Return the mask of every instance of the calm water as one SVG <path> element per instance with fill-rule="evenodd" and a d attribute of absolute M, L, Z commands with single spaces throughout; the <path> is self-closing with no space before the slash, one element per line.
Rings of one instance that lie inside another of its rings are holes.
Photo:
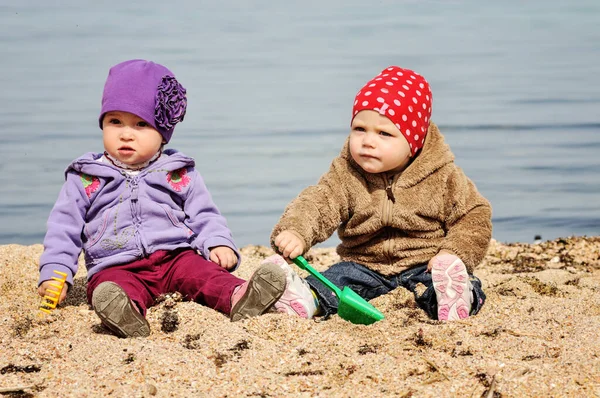
<path fill-rule="evenodd" d="M 504 2 L 412 1 L 253 2 L 173 1 L 96 2 L 65 1 L 59 6 L 40 0 L 3 0 L 0 4 L 0 87 L 0 243 L 42 243 L 47 216 L 59 191 L 67 163 L 85 152 L 103 150 L 97 121 L 103 84 L 110 66 L 127 59 L 144 57 L 167 65 L 188 90 L 189 106 L 185 121 L 178 126 L 170 146 L 195 157 L 213 197 L 227 219 L 239 245 L 267 244 L 270 231 L 286 204 L 304 187 L 314 183 L 339 151 L 346 135 L 354 93 L 370 78 L 391 63 L 417 70 L 431 82 L 434 98 L 433 115 L 457 157 L 457 161 L 494 206 L 494 238 L 503 241 L 531 241 L 537 233 L 547 240 L 566 235 L 600 235 L 600 38 L 600 4 L 597 0 Z"/>

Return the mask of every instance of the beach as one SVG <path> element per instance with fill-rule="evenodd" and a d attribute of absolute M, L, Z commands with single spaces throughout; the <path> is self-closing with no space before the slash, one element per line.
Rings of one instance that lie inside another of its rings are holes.
<path fill-rule="evenodd" d="M 336 316 L 309 320 L 273 313 L 233 323 L 224 315 L 196 303 L 182 301 L 178 294 L 165 295 L 147 314 L 153 332 L 148 338 L 122 339 L 111 335 L 85 301 L 86 270 L 82 263 L 67 300 L 48 315 L 41 316 L 36 286 L 38 261 L 43 245 L 0 245 L 0 393 L 14 397 L 180 397 L 203 396 L 225 397 L 248 396 L 271 397 L 291 396 L 306 397 L 394 396 L 407 397 L 527 397 L 600 396 L 600 346 L 597 339 L 600 322 L 600 237 L 571 237 L 533 244 L 503 244 L 493 240 L 485 259 L 474 272 L 482 281 L 487 300 L 479 314 L 461 321 L 445 322 L 431 320 L 417 307 L 410 292 L 400 288 L 371 302 L 386 315 L 384 320 L 371 325 L 354 325 Z M 263 259 L 273 253 L 269 247 L 248 245 L 242 248 L 243 261 L 236 275 L 247 279 Z M 333 248 L 313 248 L 305 257 L 320 271 L 339 259 Z"/>

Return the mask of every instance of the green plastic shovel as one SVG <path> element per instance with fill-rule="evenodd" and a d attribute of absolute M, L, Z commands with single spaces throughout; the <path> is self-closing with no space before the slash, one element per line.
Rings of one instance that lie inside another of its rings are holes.
<path fill-rule="evenodd" d="M 356 324 L 363 324 L 368 325 L 378 321 L 384 319 L 384 315 L 372 305 L 348 287 L 346 286 L 341 290 L 310 265 L 301 255 L 292 260 L 298 267 L 308 272 L 315 277 L 327 287 L 335 293 L 339 300 L 338 314 L 341 318 Z"/>

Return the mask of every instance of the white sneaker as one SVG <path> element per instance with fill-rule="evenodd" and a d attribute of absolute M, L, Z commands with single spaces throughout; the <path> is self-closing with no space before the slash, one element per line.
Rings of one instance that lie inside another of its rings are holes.
<path fill-rule="evenodd" d="M 472 288 L 466 268 L 461 259 L 454 255 L 448 254 L 443 254 L 438 257 L 432 268 L 432 279 L 437 298 L 438 314 L 438 319 L 449 321 L 467 318 L 470 312 L 473 299 Z"/>
<path fill-rule="evenodd" d="M 299 276 L 285 260 L 284 258 L 279 255 L 275 254 L 263 260 L 262 265 L 267 263 L 276 264 L 284 270 L 286 274 L 286 280 L 287 284 L 284 292 L 280 299 L 274 304 L 274 308 L 281 313 L 286 313 L 292 315 L 296 315 L 302 318 L 309 319 L 313 317 L 317 309 L 316 300 L 307 282 Z"/>

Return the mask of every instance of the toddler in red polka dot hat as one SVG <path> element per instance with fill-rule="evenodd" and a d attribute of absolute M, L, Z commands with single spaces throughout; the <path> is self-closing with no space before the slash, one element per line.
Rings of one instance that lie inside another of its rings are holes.
<path fill-rule="evenodd" d="M 367 82 L 358 92 L 354 100 L 349 135 L 339 156 L 334 159 L 328 172 L 321 177 L 318 183 L 303 190 L 287 207 L 271 233 L 272 248 L 289 260 L 303 254 L 314 245 L 327 240 L 336 229 L 341 242 L 336 248 L 341 260 L 322 273 L 338 287 L 349 286 L 362 297 L 369 300 L 400 287 L 410 290 L 414 295 L 416 303 L 433 319 L 446 320 L 462 319 L 478 313 L 486 299 L 479 279 L 473 275 L 473 270 L 483 260 L 491 238 L 491 205 L 478 191 L 475 185 L 454 162 L 454 156 L 437 126 L 431 121 L 432 107 L 432 93 L 429 83 L 416 71 L 391 65 Z M 306 284 L 293 282 L 294 298 L 285 294 L 274 307 L 281 312 L 294 313 L 309 318 L 317 314 L 329 315 L 337 312 L 339 302 L 329 289 L 312 276 L 306 279 Z M 308 308 L 314 309 L 306 316 Z M 416 288 L 420 284 L 427 289 Z"/>

